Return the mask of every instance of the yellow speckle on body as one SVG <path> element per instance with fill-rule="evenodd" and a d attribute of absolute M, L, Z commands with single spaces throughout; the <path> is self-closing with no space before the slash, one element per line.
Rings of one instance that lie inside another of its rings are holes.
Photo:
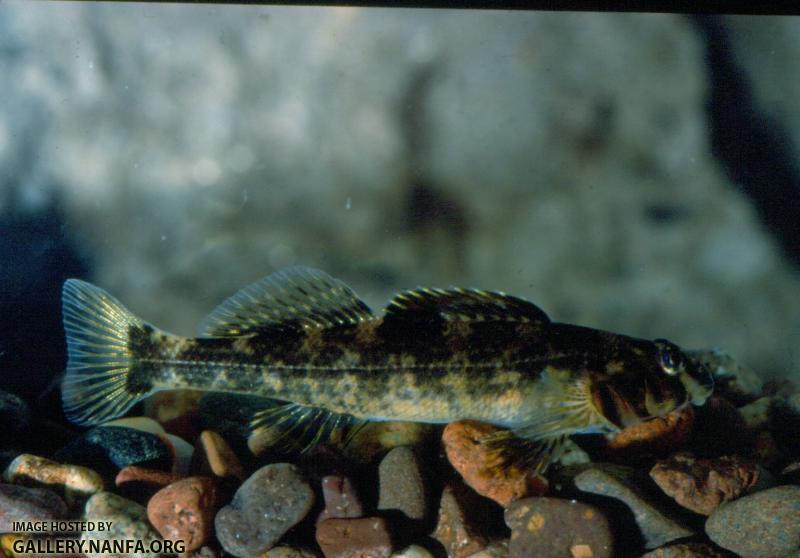
<path fill-rule="evenodd" d="M 537 534 L 545 524 L 545 519 L 543 515 L 538 513 L 532 515 L 527 524 L 527 530 L 533 534 Z"/>
<path fill-rule="evenodd" d="M 593 510 L 589 509 L 587 509 L 584 513 L 583 515 L 584 519 L 589 520 L 591 520 L 594 516 L 595 515 Z"/>

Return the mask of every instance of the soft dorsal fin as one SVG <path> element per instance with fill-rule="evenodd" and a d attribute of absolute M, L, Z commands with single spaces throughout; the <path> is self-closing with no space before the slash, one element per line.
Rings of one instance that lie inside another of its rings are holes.
<path fill-rule="evenodd" d="M 270 275 L 244 288 L 218 306 L 199 326 L 199 335 L 214 337 L 237 336 L 268 329 L 328 327 L 348 323 L 355 323 L 372 317 L 370 309 L 346 284 L 321 271 L 306 267 L 293 267 Z"/>
<path fill-rule="evenodd" d="M 471 289 L 452 288 L 444 289 L 420 288 L 400 293 L 391 300 L 385 311 L 387 318 L 406 319 L 420 319 L 432 313 L 447 321 L 461 320 L 482 321 L 505 321 L 549 323 L 549 318 L 545 312 L 529 301 L 502 293 Z"/>

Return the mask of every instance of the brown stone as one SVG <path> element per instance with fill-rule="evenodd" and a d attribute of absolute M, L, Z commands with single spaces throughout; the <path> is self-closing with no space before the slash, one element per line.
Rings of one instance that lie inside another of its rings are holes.
<path fill-rule="evenodd" d="M 386 524 L 383 518 L 372 517 L 356 519 L 329 519 L 322 522 L 316 528 L 316 539 L 326 558 L 389 558 L 392 551 L 391 538 Z"/>
<path fill-rule="evenodd" d="M 191 470 L 199 474 L 210 475 L 222 478 L 233 477 L 243 480 L 245 476 L 244 468 L 233 450 L 221 435 L 211 430 L 205 430 L 199 436 L 196 443 L 194 459 Z"/>
<path fill-rule="evenodd" d="M 200 548 L 211 535 L 215 508 L 215 484 L 212 478 L 205 477 L 190 477 L 175 482 L 157 492 L 149 501 L 147 507 L 147 515 L 150 522 L 165 540 L 181 540 L 185 542 L 187 552 Z"/>
<path fill-rule="evenodd" d="M 322 490 L 325 503 L 325 508 L 318 517 L 317 521 L 317 525 L 324 520 L 332 518 L 357 518 L 363 516 L 363 508 L 359 498 L 349 478 L 341 476 L 331 475 L 322 478 Z"/>
<path fill-rule="evenodd" d="M 572 500 L 544 497 L 521 499 L 511 504 L 505 512 L 505 520 L 512 532 L 509 547 L 509 558 L 521 558 L 535 556 L 539 558 L 557 558 L 574 557 L 611 558 L 613 554 L 613 539 L 608 521 L 601 511 L 593 506 Z"/>
<path fill-rule="evenodd" d="M 449 558 L 465 558 L 482 550 L 488 545 L 487 540 L 469 520 L 473 506 L 469 499 L 470 494 L 462 484 L 451 483 L 443 489 L 439 510 L 437 526 L 432 536 L 444 546 Z"/>
<path fill-rule="evenodd" d="M 650 470 L 650 475 L 663 491 L 677 501 L 681 506 L 703 515 L 710 515 L 723 503 L 737 498 L 754 486 L 759 478 L 759 470 L 755 464 L 737 456 L 726 456 L 710 459 L 698 458 L 686 453 L 675 455 L 668 459 L 658 463 Z"/>
<path fill-rule="evenodd" d="M 547 481 L 532 469 L 505 463 L 502 456 L 488 444 L 482 444 L 481 440 L 501 429 L 491 425 L 473 421 L 460 421 L 448 425 L 444 430 L 442 439 L 448 459 L 453 467 L 458 471 L 466 483 L 478 493 L 495 501 L 504 507 L 513 501 L 527 496 L 544 494 L 547 489 Z"/>

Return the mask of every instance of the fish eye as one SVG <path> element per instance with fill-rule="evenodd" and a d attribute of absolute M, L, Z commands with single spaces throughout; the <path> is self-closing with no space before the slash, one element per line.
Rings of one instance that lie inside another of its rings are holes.
<path fill-rule="evenodd" d="M 664 339 L 656 339 L 654 342 L 658 349 L 658 353 L 659 363 L 665 373 L 671 376 L 677 375 L 683 366 L 683 358 L 680 349 L 675 345 Z"/>

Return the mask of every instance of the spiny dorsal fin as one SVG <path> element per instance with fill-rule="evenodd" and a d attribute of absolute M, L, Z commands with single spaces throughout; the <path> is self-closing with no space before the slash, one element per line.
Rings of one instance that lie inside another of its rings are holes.
<path fill-rule="evenodd" d="M 199 335 L 214 337 L 237 336 L 266 329 L 279 329 L 290 327 L 317 328 L 358 322 L 371 317 L 371 310 L 346 284 L 321 271 L 306 267 L 294 267 L 272 274 L 241 290 L 218 306 L 199 326 Z"/>
<path fill-rule="evenodd" d="M 367 422 L 349 415 L 334 413 L 320 408 L 303 406 L 271 399 L 266 407 L 254 415 L 250 425 L 251 429 L 248 446 L 256 456 L 268 449 L 286 454 L 300 454 L 305 453 L 321 443 L 330 443 L 343 447 L 347 445 L 354 434 Z"/>
<path fill-rule="evenodd" d="M 387 318 L 408 319 L 413 320 L 423 318 L 427 315 L 434 314 L 447 321 L 463 320 L 478 321 L 505 321 L 549 323 L 549 318 L 545 312 L 529 301 L 499 292 L 493 292 L 474 289 L 450 288 L 446 289 L 430 288 L 419 288 L 400 293 L 391 300 L 385 311 Z"/>

